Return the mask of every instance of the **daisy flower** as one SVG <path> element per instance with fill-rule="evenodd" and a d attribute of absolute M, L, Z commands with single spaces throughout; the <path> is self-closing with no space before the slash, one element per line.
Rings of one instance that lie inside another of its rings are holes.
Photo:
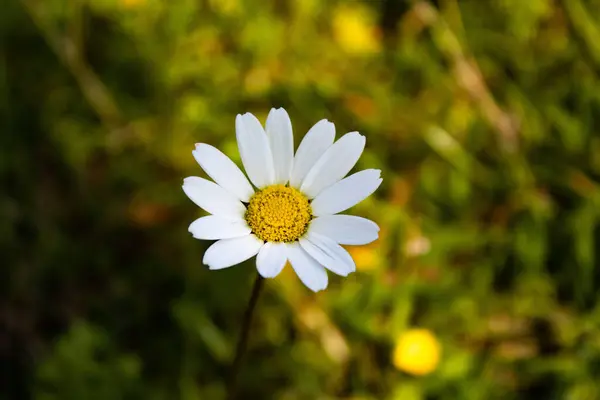
<path fill-rule="evenodd" d="M 356 132 L 347 133 L 334 143 L 335 131 L 334 124 L 326 120 L 319 121 L 306 133 L 294 156 L 292 124 L 284 108 L 271 109 L 264 130 L 258 119 L 250 113 L 236 116 L 236 135 L 240 156 L 249 180 L 233 161 L 215 147 L 202 143 L 196 145 L 193 155 L 204 171 L 214 182 L 198 177 L 184 178 L 183 190 L 192 201 L 211 215 L 197 219 L 188 228 L 195 239 L 218 240 L 206 250 L 202 261 L 212 270 L 227 268 L 256 256 L 257 270 L 263 278 L 273 278 L 279 274 L 288 261 L 302 282 L 314 292 L 325 289 L 328 284 L 327 270 L 345 277 L 356 269 L 353 259 L 341 245 L 360 245 L 370 243 L 378 238 L 379 226 L 370 220 L 355 216 L 339 214 L 370 196 L 381 185 L 380 170 L 370 169 L 345 177 L 357 162 L 365 147 L 365 137 Z"/>

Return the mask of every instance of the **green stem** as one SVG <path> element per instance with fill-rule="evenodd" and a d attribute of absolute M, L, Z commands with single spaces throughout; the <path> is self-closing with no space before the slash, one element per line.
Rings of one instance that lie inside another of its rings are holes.
<path fill-rule="evenodd" d="M 263 284 L 264 279 L 258 274 L 253 286 L 252 293 L 247 307 L 244 314 L 241 333 L 238 341 L 234 360 L 232 366 L 228 382 L 228 391 L 227 400 L 234 400 L 236 395 L 236 384 L 243 357 L 246 351 L 250 328 L 254 312 Z"/>

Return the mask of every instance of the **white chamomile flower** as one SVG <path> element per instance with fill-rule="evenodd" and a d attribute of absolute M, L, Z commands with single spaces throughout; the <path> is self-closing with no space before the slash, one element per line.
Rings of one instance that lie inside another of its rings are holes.
<path fill-rule="evenodd" d="M 380 170 L 370 169 L 361 171 L 344 178 L 357 162 L 365 147 L 365 138 L 357 132 L 347 133 L 334 143 L 335 126 L 327 120 L 318 121 L 306 134 L 294 156 L 292 126 L 289 116 L 283 108 L 270 110 L 264 130 L 256 116 L 249 113 L 236 116 L 236 137 L 241 158 L 250 182 L 234 162 L 213 146 L 200 143 L 192 153 L 199 164 L 214 182 L 198 177 L 184 178 L 183 190 L 192 201 L 211 215 L 199 218 L 190 225 L 189 230 L 196 239 L 218 240 L 205 251 L 203 262 L 211 269 L 223 269 L 240 263 L 256 255 L 256 265 L 261 277 L 270 278 L 278 276 L 288 260 L 302 282 L 314 292 L 327 288 L 328 282 L 326 269 L 345 277 L 356 269 L 353 259 L 341 245 L 360 245 L 370 243 L 378 238 L 379 227 L 372 221 L 356 216 L 338 214 L 360 202 L 373 193 L 381 183 Z"/>

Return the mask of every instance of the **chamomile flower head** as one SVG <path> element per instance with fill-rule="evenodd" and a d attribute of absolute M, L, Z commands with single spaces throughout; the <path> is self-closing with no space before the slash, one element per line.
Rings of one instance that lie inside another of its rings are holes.
<path fill-rule="evenodd" d="M 358 160 L 365 146 L 365 138 L 357 132 L 349 132 L 334 142 L 335 126 L 325 119 L 318 122 L 307 132 L 294 155 L 292 126 L 289 116 L 283 108 L 270 110 L 264 129 L 256 117 L 249 113 L 236 116 L 236 136 L 241 159 L 248 177 L 225 155 L 213 146 L 199 143 L 192 153 L 202 168 L 213 181 L 197 177 L 184 178 L 183 190 L 192 201 L 211 215 L 199 218 L 190 225 L 189 230 L 196 239 L 217 240 L 205 252 L 202 262 L 212 269 L 221 269 L 235 265 L 255 256 L 258 271 L 264 278 L 273 278 L 279 274 L 288 261 L 302 282 L 314 292 L 327 288 L 328 282 L 327 270 L 345 277 L 356 269 L 353 259 L 341 245 L 362 245 L 377 240 L 379 229 L 375 222 L 356 216 L 339 214 L 363 200 L 374 192 L 382 182 L 379 170 L 367 169 L 346 177 Z"/>

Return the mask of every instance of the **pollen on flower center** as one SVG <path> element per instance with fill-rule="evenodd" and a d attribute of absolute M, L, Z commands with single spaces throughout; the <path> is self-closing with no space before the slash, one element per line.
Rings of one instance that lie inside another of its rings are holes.
<path fill-rule="evenodd" d="M 312 217 L 310 205 L 307 198 L 295 188 L 279 185 L 271 185 L 255 193 L 250 199 L 245 216 L 247 222 L 255 235 L 262 240 L 272 242 L 291 242 L 296 240 L 304 234 Z"/>

